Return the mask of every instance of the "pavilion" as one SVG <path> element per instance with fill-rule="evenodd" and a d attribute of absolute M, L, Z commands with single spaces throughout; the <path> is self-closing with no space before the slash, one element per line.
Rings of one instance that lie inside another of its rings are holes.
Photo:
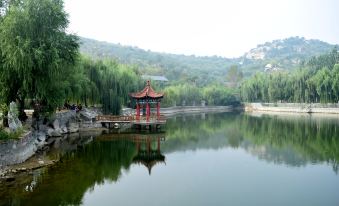
<path fill-rule="evenodd" d="M 153 121 L 160 120 L 160 103 L 164 96 L 164 93 L 158 93 L 154 91 L 150 84 L 150 81 L 148 80 L 145 88 L 139 92 L 133 93 L 131 93 L 128 95 L 136 101 L 136 121 L 140 121 L 140 110 L 143 108 L 147 109 L 146 110 L 146 122 L 150 122 L 151 119 Z M 156 105 L 156 115 L 155 117 L 151 115 L 151 105 Z"/>

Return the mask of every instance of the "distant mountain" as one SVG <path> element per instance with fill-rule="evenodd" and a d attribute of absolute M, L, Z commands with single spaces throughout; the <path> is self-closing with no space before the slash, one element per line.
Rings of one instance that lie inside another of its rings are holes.
<path fill-rule="evenodd" d="M 264 69 L 272 68 L 290 70 L 295 68 L 299 66 L 302 61 L 306 61 L 313 56 L 317 56 L 328 52 L 335 46 L 319 40 L 313 40 L 315 39 L 308 40 L 302 37 L 290 37 L 290 38 L 279 40 L 275 40 L 271 42 L 267 42 L 259 45 L 243 55 L 242 59 L 240 62 L 244 69 L 250 70 L 251 68 L 255 70 L 259 68 Z"/>
<path fill-rule="evenodd" d="M 81 38 L 81 44 L 80 51 L 84 54 L 96 58 L 114 58 L 123 63 L 133 64 L 141 68 L 142 73 L 150 75 L 165 75 L 171 81 L 178 79 L 192 81 L 203 85 L 213 81 L 224 82 L 227 71 L 230 66 L 236 64 L 241 68 L 246 77 L 258 71 L 281 70 L 291 70 L 297 67 L 303 61 L 307 61 L 310 57 L 319 55 L 330 51 L 335 46 L 318 40 L 308 40 L 298 37 L 291 37 L 283 40 L 276 40 L 259 45 L 242 56 L 238 58 L 227 58 L 215 56 L 207 57 L 180 55 L 147 51 L 136 47 L 124 46 L 117 44 L 104 42 L 86 38 Z"/>

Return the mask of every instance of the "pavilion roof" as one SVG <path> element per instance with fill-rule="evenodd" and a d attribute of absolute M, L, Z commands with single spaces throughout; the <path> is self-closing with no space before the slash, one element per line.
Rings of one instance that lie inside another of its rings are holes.
<path fill-rule="evenodd" d="M 151 87 L 150 82 L 148 79 L 146 87 L 141 91 L 139 92 L 134 93 L 130 93 L 129 96 L 131 96 L 133 98 L 137 99 L 152 98 L 156 99 L 161 98 L 163 98 L 164 94 L 165 93 L 159 93 L 155 92 L 153 88 Z"/>

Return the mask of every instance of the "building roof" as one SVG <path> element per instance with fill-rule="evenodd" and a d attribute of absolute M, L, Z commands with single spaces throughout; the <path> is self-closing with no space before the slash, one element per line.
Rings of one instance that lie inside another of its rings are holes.
<path fill-rule="evenodd" d="M 146 86 L 142 91 L 134 93 L 130 93 L 129 96 L 133 97 L 131 98 L 140 99 L 151 98 L 156 99 L 163 98 L 164 94 L 165 93 L 159 93 L 155 92 L 153 88 L 151 87 L 150 82 L 148 79 Z"/>
<path fill-rule="evenodd" d="M 164 76 L 160 76 L 146 75 L 142 75 L 142 78 L 145 79 L 150 79 L 154 81 L 166 81 L 164 82 L 170 81 Z"/>

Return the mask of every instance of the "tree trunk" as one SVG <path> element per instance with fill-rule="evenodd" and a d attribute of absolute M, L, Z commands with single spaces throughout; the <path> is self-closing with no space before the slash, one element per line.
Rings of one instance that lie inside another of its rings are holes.
<path fill-rule="evenodd" d="M 23 122 L 27 120 L 28 117 L 27 116 L 25 112 L 24 113 L 25 99 L 24 97 L 21 99 L 19 99 L 19 104 L 18 108 L 19 114 L 18 116 L 19 120 Z"/>
<path fill-rule="evenodd" d="M 3 126 L 5 127 L 9 127 L 8 118 L 8 111 L 5 111 L 3 114 Z"/>

